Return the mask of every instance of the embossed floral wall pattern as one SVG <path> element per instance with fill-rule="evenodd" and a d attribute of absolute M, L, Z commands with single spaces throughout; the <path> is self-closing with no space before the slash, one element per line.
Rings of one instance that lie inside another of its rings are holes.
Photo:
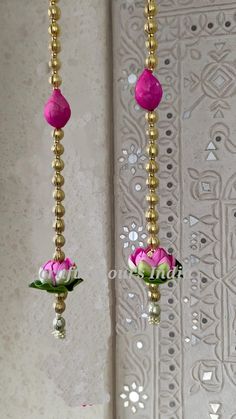
<path fill-rule="evenodd" d="M 164 88 L 164 99 L 160 108 L 160 149 L 161 241 L 163 246 L 176 253 L 179 259 L 184 262 L 185 274 L 182 283 L 169 282 L 164 288 L 162 294 L 162 321 L 159 329 L 153 329 L 146 323 L 146 294 L 141 282 L 126 279 L 117 283 L 117 418 L 160 419 L 234 419 L 236 415 L 234 399 L 236 388 L 236 177 L 235 169 L 236 147 L 236 125 L 234 113 L 236 106 L 236 3 L 232 1 L 202 0 L 159 0 L 160 9 L 159 22 L 159 63 L 158 76 Z M 143 2 L 131 0 L 113 0 L 114 34 L 115 137 L 116 203 L 116 265 L 120 268 L 126 266 L 126 261 L 132 248 L 143 243 L 146 234 L 143 213 L 145 205 L 145 161 L 144 114 L 133 100 L 134 86 L 144 63 Z"/>

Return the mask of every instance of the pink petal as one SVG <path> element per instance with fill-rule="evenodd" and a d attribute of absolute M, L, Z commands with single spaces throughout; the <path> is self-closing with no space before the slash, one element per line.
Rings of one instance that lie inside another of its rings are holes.
<path fill-rule="evenodd" d="M 60 262 L 58 261 L 54 261 L 53 266 L 53 273 L 55 277 L 60 267 Z"/>
<path fill-rule="evenodd" d="M 161 254 L 160 252 L 161 258 L 165 256 L 168 256 L 168 252 L 163 248 L 159 248 L 161 252 Z"/>
<path fill-rule="evenodd" d="M 59 265 L 57 269 L 57 272 L 63 270 L 67 270 L 67 263 L 65 259 L 64 261 L 62 261 Z"/>
<path fill-rule="evenodd" d="M 170 259 L 171 263 L 171 269 L 175 269 L 174 268 L 176 265 L 176 260 L 174 256 L 172 254 L 170 257 L 171 261 Z"/>
<path fill-rule="evenodd" d="M 157 266 L 159 263 L 162 256 L 162 250 L 163 249 L 159 248 L 158 249 L 157 248 L 153 254 L 152 258 L 154 262 L 155 265 L 153 266 Z"/>
<path fill-rule="evenodd" d="M 45 270 L 51 271 L 53 270 L 53 266 L 54 260 L 50 260 L 48 261 L 44 264 L 42 268 Z"/>
<path fill-rule="evenodd" d="M 128 260 L 128 265 L 130 270 L 133 272 L 137 270 L 137 267 L 133 261 L 132 262 L 131 255 Z"/>
<path fill-rule="evenodd" d="M 150 250 L 151 252 L 152 248 L 153 247 L 149 246 L 143 249 L 144 250 L 146 254 L 148 254 Z"/>
<path fill-rule="evenodd" d="M 69 270 L 73 265 L 74 267 L 74 262 L 71 262 L 73 261 L 69 258 L 64 259 L 66 260 L 67 264 L 67 269 Z"/>
<path fill-rule="evenodd" d="M 142 252 L 145 250 L 142 248 L 136 248 L 133 254 L 130 255 L 130 258 L 132 262 L 136 265 L 136 258 L 140 252 Z"/>
<path fill-rule="evenodd" d="M 149 265 L 153 267 L 157 266 L 155 265 L 155 261 L 153 259 L 148 256 L 147 255 L 145 251 L 144 250 L 141 254 L 140 252 L 136 258 L 136 265 L 138 265 L 140 261 L 144 261 Z"/>

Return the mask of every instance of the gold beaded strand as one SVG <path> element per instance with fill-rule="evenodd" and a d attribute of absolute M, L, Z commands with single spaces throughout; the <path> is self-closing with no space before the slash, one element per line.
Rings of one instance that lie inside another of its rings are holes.
<path fill-rule="evenodd" d="M 156 205 L 158 204 L 159 200 L 156 190 L 159 184 L 159 181 L 155 174 L 158 172 L 158 165 L 156 161 L 156 158 L 158 154 L 158 147 L 156 143 L 158 136 L 158 132 L 155 126 L 157 119 L 157 114 L 154 112 L 146 112 L 146 119 L 148 126 L 147 132 L 148 140 L 147 151 L 149 159 L 146 168 L 148 175 L 147 181 L 146 181 L 149 191 L 146 198 L 148 204 L 148 208 L 146 214 L 148 237 L 147 242 L 150 247 L 154 250 L 159 246 L 159 242 L 158 235 L 159 227 L 157 222 L 158 220 L 158 213 L 156 209 Z"/>
<path fill-rule="evenodd" d="M 158 114 L 154 111 L 146 112 L 146 121 L 148 126 L 146 132 L 148 139 L 147 151 L 149 159 L 146 168 L 148 174 L 147 185 L 149 189 L 149 192 L 146 198 L 148 204 L 148 208 L 146 214 L 147 226 L 147 230 L 149 234 L 147 242 L 148 242 L 152 249 L 156 249 L 159 245 L 158 233 L 159 227 L 157 223 L 158 219 L 158 214 L 156 210 L 156 205 L 158 204 L 159 200 L 156 190 L 159 183 L 156 173 L 158 172 L 158 165 L 156 161 L 158 154 L 158 147 L 156 143 L 158 138 L 158 131 L 156 127 L 156 123 L 158 120 Z M 156 68 L 157 62 L 156 56 L 157 42 L 155 38 L 155 34 L 157 30 L 157 25 L 155 19 L 157 8 L 154 0 L 147 0 L 147 4 L 145 8 L 145 15 L 147 19 L 147 22 L 145 22 L 144 29 L 147 36 L 146 46 L 148 51 L 148 56 L 146 60 L 146 67 L 152 71 Z"/>
<path fill-rule="evenodd" d="M 50 3 L 48 11 L 48 15 L 50 19 L 49 33 L 51 36 L 51 41 L 49 45 L 49 49 L 51 52 L 51 58 L 49 62 L 49 66 L 51 70 L 51 75 L 49 81 L 51 85 L 52 85 L 54 89 L 59 88 L 62 83 L 62 80 L 59 74 L 59 72 L 61 65 L 58 55 L 61 50 L 61 46 L 60 41 L 58 38 L 60 34 L 60 26 L 58 25 L 58 21 L 61 16 L 61 11 L 57 4 L 59 0 L 50 0 L 49 4 Z"/>
<path fill-rule="evenodd" d="M 84 280 L 77 276 L 77 266 L 70 258 L 66 257 L 62 249 L 65 244 L 65 239 L 64 235 L 65 225 L 64 219 L 65 209 L 63 202 L 65 198 L 65 194 L 63 188 L 64 182 L 64 178 L 62 174 L 64 167 L 64 161 L 61 159 L 64 152 L 64 147 L 62 143 L 64 135 L 64 128 L 68 122 L 71 116 L 71 109 L 68 102 L 61 92 L 60 88 L 62 81 L 59 72 L 61 64 L 58 56 L 61 50 L 61 44 L 59 39 L 60 29 L 58 22 L 61 16 L 61 11 L 57 4 L 59 0 L 49 0 L 48 14 L 50 22 L 49 29 L 50 38 L 49 49 L 51 53 L 49 64 L 51 71 L 49 81 L 53 89 L 51 95 L 45 104 L 44 109 L 44 116 L 47 123 L 54 128 L 52 134 L 53 140 L 53 144 L 51 149 L 54 155 L 52 162 L 52 167 L 54 171 L 52 182 L 54 186 L 53 197 L 55 201 L 53 209 L 54 218 L 53 228 L 55 232 L 54 240 L 55 250 L 52 258 L 42 265 L 39 270 L 39 277 L 29 285 L 32 288 L 42 290 L 54 294 L 55 298 L 53 306 L 56 314 L 53 323 L 53 335 L 59 339 L 64 339 L 66 335 L 66 322 L 62 315 L 66 308 L 65 301 L 69 292 L 74 291 L 72 290 Z"/>
<path fill-rule="evenodd" d="M 54 240 L 55 247 L 54 260 L 62 261 L 65 259 L 65 255 L 62 249 L 65 243 L 65 238 L 62 233 L 64 232 L 65 228 L 65 224 L 63 218 L 65 214 L 65 209 L 62 203 L 65 197 L 65 194 L 61 187 L 64 185 L 64 178 L 61 173 L 64 167 L 64 163 L 60 156 L 64 153 L 64 148 L 60 141 L 63 139 L 64 134 L 62 129 L 55 129 L 53 132 L 54 144 L 52 150 L 55 155 L 55 157 L 52 163 L 52 166 L 55 171 L 52 181 L 55 188 L 53 194 L 56 204 L 53 209 L 53 212 L 56 218 L 53 227 L 56 233 Z"/>
<path fill-rule="evenodd" d="M 147 0 L 147 4 L 145 7 L 145 16 L 147 19 L 144 26 L 144 30 L 147 35 L 146 46 L 146 47 L 148 51 L 148 56 L 146 59 L 146 66 L 149 70 L 154 71 L 157 65 L 157 60 L 156 51 L 158 46 L 157 41 L 155 37 L 155 33 L 157 32 L 157 25 L 156 21 L 157 7 L 155 0 Z"/>
<path fill-rule="evenodd" d="M 52 162 L 52 167 L 55 171 L 52 182 L 55 187 L 53 194 L 56 204 L 53 209 L 53 212 L 56 218 L 53 227 L 56 233 L 54 240 L 55 247 L 54 260 L 62 261 L 65 259 L 65 255 L 62 249 L 65 243 L 65 238 L 62 233 L 65 231 L 65 224 L 63 218 L 65 214 L 65 209 L 62 203 L 65 197 L 65 192 L 61 189 L 64 184 L 64 178 L 61 173 L 64 168 L 64 163 L 60 156 L 64 153 L 64 148 L 61 142 L 64 136 L 64 133 L 62 129 L 54 129 L 52 134 L 54 141 L 52 149 L 55 156 Z M 51 51 L 51 58 L 49 62 L 49 66 L 51 70 L 51 75 L 49 81 L 54 89 L 58 89 L 62 82 L 59 72 L 61 65 L 58 55 L 61 51 L 61 44 L 59 38 L 60 32 L 60 28 L 58 21 L 61 15 L 61 11 L 57 4 L 59 0 L 50 0 L 50 3 L 48 13 L 50 21 L 49 32 L 51 39 L 49 46 L 49 50 Z"/>
<path fill-rule="evenodd" d="M 158 236 L 159 229 L 158 220 L 159 216 L 156 207 L 159 201 L 158 195 L 156 191 L 159 185 L 159 181 L 156 175 L 158 171 L 158 165 L 156 161 L 158 154 L 158 147 L 157 143 L 158 137 L 158 131 L 156 127 L 156 124 L 158 120 L 158 114 L 154 111 L 148 111 L 145 116 L 147 125 L 146 135 L 148 139 L 147 152 L 149 160 L 146 166 L 148 177 L 146 183 L 149 191 L 146 197 L 148 208 L 145 215 L 146 216 L 148 236 L 147 243 L 151 248 L 151 253 L 159 246 L 160 242 Z M 156 52 L 158 44 L 154 34 L 157 32 L 157 25 L 156 20 L 157 8 L 155 0 L 147 0 L 147 3 L 145 7 L 145 16 L 147 19 L 144 26 L 144 30 L 147 36 L 146 47 L 148 51 L 148 55 L 146 59 L 146 65 L 147 69 L 153 71 L 157 65 L 157 59 Z M 158 285 L 154 284 L 150 284 L 148 287 L 149 307 L 149 323 L 153 325 L 160 323 L 160 309 L 157 303 L 160 299 L 160 293 Z"/>

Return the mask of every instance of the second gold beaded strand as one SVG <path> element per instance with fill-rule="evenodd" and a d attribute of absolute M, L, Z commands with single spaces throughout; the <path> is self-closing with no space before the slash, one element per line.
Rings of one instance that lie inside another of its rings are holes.
<path fill-rule="evenodd" d="M 157 41 L 155 37 L 157 30 L 157 24 L 156 20 L 157 10 L 157 6 L 155 0 L 147 0 L 146 3 L 144 13 L 146 20 L 144 26 L 144 30 L 147 37 L 145 44 L 148 51 L 148 55 L 145 62 L 146 68 L 138 79 L 135 90 L 135 97 L 136 101 L 140 107 L 146 110 L 147 137 L 148 141 L 147 147 L 148 161 L 146 168 L 148 177 L 146 182 L 148 190 L 146 198 L 148 206 L 145 215 L 147 223 L 147 229 L 148 235 L 146 248 L 137 248 L 134 253 L 130 255 L 128 263 L 131 272 L 144 280 L 148 287 L 148 297 L 149 301 L 148 310 L 149 314 L 148 319 L 150 324 L 157 325 L 160 321 L 160 316 L 161 312 L 159 304 L 160 296 L 159 286 L 168 280 L 180 276 L 182 267 L 177 260 L 164 249 L 160 247 L 160 243 L 158 235 L 159 230 L 157 205 L 159 201 L 157 190 L 159 183 L 157 175 L 158 171 L 157 155 L 158 157 L 158 130 L 156 125 L 158 121 L 158 115 L 155 110 L 160 103 L 163 95 L 162 87 L 160 83 L 153 73 L 157 66 Z"/>

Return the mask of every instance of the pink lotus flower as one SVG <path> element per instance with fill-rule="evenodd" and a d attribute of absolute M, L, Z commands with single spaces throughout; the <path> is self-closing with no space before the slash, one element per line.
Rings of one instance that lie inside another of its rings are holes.
<path fill-rule="evenodd" d="M 68 258 L 65 259 L 65 260 L 61 262 L 53 260 L 50 260 L 47 262 L 40 268 L 39 273 L 39 279 L 43 284 L 45 283 L 49 283 L 55 286 L 56 286 L 64 284 L 68 284 L 75 279 L 75 277 L 77 269 L 76 265 Z"/>
<path fill-rule="evenodd" d="M 163 276 L 167 276 L 168 272 L 173 270 L 176 265 L 176 260 L 173 256 L 168 254 L 165 249 L 161 248 L 155 249 L 157 250 L 152 251 L 151 247 L 146 248 L 137 248 L 134 252 L 129 258 L 128 263 L 129 268 L 132 273 L 141 275 L 145 277 L 157 276 L 161 274 Z"/>

